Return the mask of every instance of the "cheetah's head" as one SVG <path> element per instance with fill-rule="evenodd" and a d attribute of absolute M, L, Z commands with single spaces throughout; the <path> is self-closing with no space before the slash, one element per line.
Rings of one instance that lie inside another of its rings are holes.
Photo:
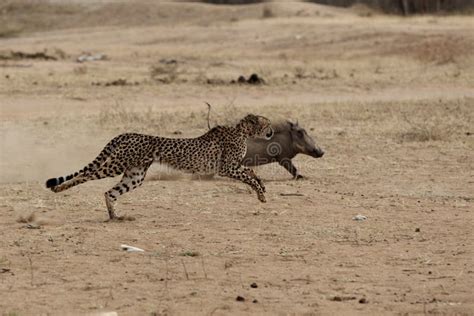
<path fill-rule="evenodd" d="M 241 120 L 239 124 L 243 130 L 247 133 L 249 137 L 263 138 L 268 140 L 272 138 L 274 133 L 273 129 L 272 129 L 270 120 L 262 116 L 255 115 L 249 114 Z"/>

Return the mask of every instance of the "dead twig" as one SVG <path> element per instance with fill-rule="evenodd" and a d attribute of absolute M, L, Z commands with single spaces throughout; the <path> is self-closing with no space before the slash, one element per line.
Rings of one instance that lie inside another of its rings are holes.
<path fill-rule="evenodd" d="M 203 257 L 201 257 L 201 262 L 202 268 L 204 275 L 205 279 L 208 279 L 207 274 L 205 268 Z"/>
<path fill-rule="evenodd" d="M 185 274 L 187 280 L 189 280 L 189 276 L 187 270 L 183 259 L 181 259 L 181 262 L 183 266 Z"/>
<path fill-rule="evenodd" d="M 27 254 L 27 257 L 29 261 L 30 273 L 30 280 L 31 286 L 34 286 L 34 278 L 33 265 L 32 261 L 31 256 L 30 254 Z"/>
<path fill-rule="evenodd" d="M 211 106 L 208 102 L 204 102 L 206 103 L 208 107 L 207 120 L 208 129 L 210 130 L 211 129 L 210 124 L 210 118 Z"/>

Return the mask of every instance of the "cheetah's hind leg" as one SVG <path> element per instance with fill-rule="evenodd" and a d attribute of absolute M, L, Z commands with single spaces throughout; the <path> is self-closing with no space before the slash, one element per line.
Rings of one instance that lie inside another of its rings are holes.
<path fill-rule="evenodd" d="M 134 220 L 135 218 L 128 216 L 118 216 L 115 210 L 114 204 L 119 196 L 136 188 L 142 185 L 146 174 L 147 170 L 151 164 L 151 162 L 144 166 L 127 169 L 124 173 L 123 177 L 120 182 L 116 184 L 113 188 L 108 191 L 104 193 L 107 209 L 109 216 L 109 221 L 116 220 Z"/>

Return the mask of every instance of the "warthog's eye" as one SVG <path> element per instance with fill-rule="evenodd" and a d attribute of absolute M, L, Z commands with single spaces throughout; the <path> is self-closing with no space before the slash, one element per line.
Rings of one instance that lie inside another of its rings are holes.
<path fill-rule="evenodd" d="M 272 138 L 274 133 L 272 128 L 270 127 L 269 127 L 266 129 L 265 138 L 268 140 Z"/>
<path fill-rule="evenodd" d="M 299 138 L 303 138 L 304 137 L 304 133 L 300 130 L 296 132 L 298 133 L 297 134 Z"/>

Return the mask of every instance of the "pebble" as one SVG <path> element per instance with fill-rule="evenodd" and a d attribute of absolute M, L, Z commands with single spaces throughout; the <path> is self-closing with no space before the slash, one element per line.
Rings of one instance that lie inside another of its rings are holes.
<path fill-rule="evenodd" d="M 367 216 L 366 216 L 359 214 L 355 216 L 351 219 L 358 221 L 363 221 L 367 219 Z"/>

